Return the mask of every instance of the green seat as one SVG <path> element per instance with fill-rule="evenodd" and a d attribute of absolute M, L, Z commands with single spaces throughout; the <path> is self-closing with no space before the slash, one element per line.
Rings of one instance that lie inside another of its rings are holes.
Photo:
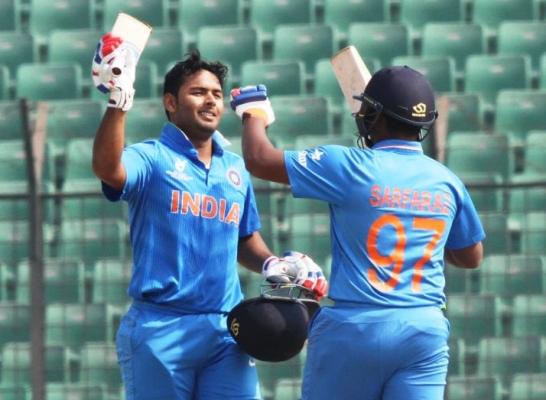
<path fill-rule="evenodd" d="M 394 57 L 392 61 L 392 65 L 406 65 L 422 73 L 430 82 L 435 92 L 450 92 L 455 90 L 455 70 L 453 58 L 448 57 L 429 57 L 405 56 Z"/>
<path fill-rule="evenodd" d="M 447 299 L 447 311 L 448 317 L 451 323 L 451 337 L 462 338 L 468 343 L 477 343 L 482 337 L 499 336 L 502 334 L 502 304 L 500 299 L 494 295 L 476 294 L 452 294 Z"/>
<path fill-rule="evenodd" d="M 5 31 L 14 31 L 20 28 L 20 21 L 19 19 L 20 15 L 19 11 L 20 5 L 20 0 L 5 0 L 0 3 L 0 30 Z"/>
<path fill-rule="evenodd" d="M 96 384 L 90 385 L 82 383 L 47 383 L 45 390 L 47 400 L 110 400 L 106 386 L 103 384 Z"/>
<path fill-rule="evenodd" d="M 532 254 L 539 255 L 544 254 L 544 246 L 546 242 L 546 213 L 544 209 L 541 211 L 535 211 L 527 213 L 524 220 L 521 235 L 521 250 L 526 254 Z"/>
<path fill-rule="evenodd" d="M 180 0 L 178 3 L 178 20 L 177 24 L 184 32 L 186 40 L 191 43 L 195 42 L 195 33 L 203 26 L 228 25 L 238 25 L 242 17 L 242 11 L 240 7 L 241 2 L 237 0 L 214 0 L 210 1 L 194 0 Z"/>
<path fill-rule="evenodd" d="M 514 171 L 514 158 L 510 150 L 508 137 L 501 135 L 497 135 L 477 132 L 475 133 L 464 133 L 448 136 L 446 152 L 447 166 L 456 173 L 473 172 L 486 172 L 492 174 L 499 174 L 503 179 L 507 179 Z"/>
<path fill-rule="evenodd" d="M 501 185 L 503 182 L 502 176 L 497 173 L 479 172 L 465 172 L 457 174 L 467 188 L 475 207 L 480 212 L 499 212 L 505 209 L 503 202 L 503 195 L 502 190 L 494 188 L 495 185 Z"/>
<path fill-rule="evenodd" d="M 509 209 L 511 217 L 518 217 L 520 220 L 528 211 L 543 211 L 546 203 L 546 187 L 543 185 L 535 185 L 537 186 L 523 187 L 514 187 L 510 189 L 508 193 L 509 199 Z M 514 175 L 510 181 L 512 184 L 524 184 L 532 182 L 543 182 L 546 177 L 546 173 L 538 173 L 532 170 L 527 171 L 522 174 Z"/>
<path fill-rule="evenodd" d="M 55 30 L 51 32 L 48 41 L 49 50 L 48 51 L 48 61 L 54 62 L 76 63 L 81 67 L 82 71 L 89 71 L 91 67 L 90 55 L 94 54 L 96 47 L 101 35 L 100 31 L 92 29 L 75 29 L 73 30 Z"/>
<path fill-rule="evenodd" d="M 269 96 L 284 95 L 298 95 L 305 93 L 304 80 L 304 67 L 302 62 L 298 61 L 288 61 L 284 62 L 272 61 L 263 61 L 251 60 L 243 63 L 241 73 L 241 86 L 244 86 L 261 83 L 267 86 Z"/>
<path fill-rule="evenodd" d="M 307 24 L 312 22 L 312 4 L 311 0 L 274 1 L 267 0 L 250 0 L 249 5 L 249 21 L 252 26 L 259 30 L 261 39 L 267 42 L 271 40 L 274 32 L 277 27 L 282 24 Z"/>
<path fill-rule="evenodd" d="M 279 61 L 299 60 L 304 63 L 306 75 L 312 76 L 315 64 L 319 59 L 331 57 L 334 51 L 334 45 L 333 30 L 330 26 L 324 25 L 294 24 L 292 25 L 281 25 L 275 29 L 273 40 L 273 58 Z"/>
<path fill-rule="evenodd" d="M 546 287 L 544 287 L 543 276 L 545 272 L 544 259 L 538 256 L 534 256 L 518 254 L 512 254 L 510 255 L 491 255 L 485 258 L 480 269 L 480 282 L 481 292 L 506 296 L 511 296 L 519 294 L 538 294 L 546 291 Z"/>
<path fill-rule="evenodd" d="M 30 249 L 29 245 L 30 241 L 28 220 L 21 220 L 19 221 L 0 221 L 0 260 L 12 265 L 16 265 L 20 261 L 28 257 Z M 45 246 L 44 250 L 47 256 L 49 254 L 47 247 L 51 244 L 52 238 L 52 227 L 47 224 L 43 224 L 43 231 Z"/>
<path fill-rule="evenodd" d="M 323 9 L 324 23 L 334 27 L 337 35 L 342 39 L 346 38 L 349 25 L 355 22 L 381 22 L 385 20 L 387 7 L 385 2 L 374 0 L 365 0 L 361 1 L 347 0 L 324 0 Z"/>
<path fill-rule="evenodd" d="M 18 67 L 16 78 L 16 83 L 17 97 L 32 100 L 71 99 L 82 97 L 82 71 L 78 64 L 65 64 L 61 63 L 55 64 L 23 64 Z"/>
<path fill-rule="evenodd" d="M 24 131 L 25 130 L 20 109 L 20 105 L 18 101 L 0 101 L 0 135 L 2 142 L 5 140 L 23 140 Z"/>
<path fill-rule="evenodd" d="M 276 115 L 276 121 L 268 129 L 268 135 L 280 146 L 286 148 L 293 144 L 297 136 L 312 134 L 322 134 L 326 135 L 332 132 L 328 104 L 326 98 L 320 97 L 296 96 L 275 96 L 271 98 L 272 105 Z"/>
<path fill-rule="evenodd" d="M 81 350 L 81 368 L 80 381 L 85 384 L 92 385 L 97 385 L 104 384 L 110 392 L 117 392 L 122 384 L 121 380 L 121 376 L 118 364 L 116 352 L 116 347 L 113 343 L 95 342 L 89 342 L 84 345 Z"/>
<path fill-rule="evenodd" d="M 546 91 L 542 92 L 519 90 L 520 91 L 508 90 L 503 90 L 498 93 L 496 104 L 495 131 L 509 136 L 520 142 L 524 141 L 528 132 L 532 130 L 546 130 L 546 115 L 544 111 L 546 108 Z"/>
<path fill-rule="evenodd" d="M 0 140 L 0 169 L 2 173 L 0 176 L 0 180 L 6 182 L 19 182 L 27 180 L 26 161 L 26 155 L 22 138 L 18 139 L 8 140 Z"/>
<path fill-rule="evenodd" d="M 10 302 L 0 302 L 0 348 L 3 348 L 8 342 L 23 341 L 30 341 L 31 308 L 29 304 L 16 303 Z"/>
<path fill-rule="evenodd" d="M 266 392 L 274 393 L 276 384 L 281 379 L 297 379 L 301 377 L 301 369 L 303 362 L 301 353 L 291 359 L 283 362 L 271 363 L 257 360 L 256 365 L 261 384 L 266 390 Z"/>
<path fill-rule="evenodd" d="M 97 179 L 94 175 L 91 167 L 93 143 L 93 139 L 89 138 L 83 138 L 79 139 L 70 139 L 66 145 L 66 157 L 64 169 L 60 174 L 64 180 L 77 179 Z"/>
<path fill-rule="evenodd" d="M 529 131 L 525 143 L 525 154 L 524 171 L 535 171 L 542 174 L 546 173 L 546 130 L 544 131 Z"/>
<path fill-rule="evenodd" d="M 420 36 L 423 27 L 426 23 L 433 22 L 440 22 L 461 21 L 462 17 L 462 0 L 430 0 L 426 1 L 418 0 L 405 0 L 400 2 L 400 21 L 414 32 L 416 36 Z"/>
<path fill-rule="evenodd" d="M 449 102 L 448 111 L 448 129 L 450 133 L 453 131 L 478 131 L 482 129 L 482 102 L 480 96 L 475 94 L 457 93 L 446 93 Z"/>
<path fill-rule="evenodd" d="M 546 48 L 546 24 L 543 22 L 521 21 L 510 21 L 508 22 L 502 22 L 499 27 L 498 34 L 498 53 L 501 54 L 513 55 L 517 54 L 530 56 L 533 69 L 538 70 L 540 59 Z"/>
<path fill-rule="evenodd" d="M 500 381 L 494 376 L 485 377 L 461 376 L 455 376 L 453 377 L 449 377 L 446 390 L 448 398 L 451 400 L 476 400 L 480 399 L 495 400 L 502 400 L 503 396 L 503 390 Z"/>
<path fill-rule="evenodd" d="M 242 63 L 249 60 L 253 60 L 258 58 L 258 45 L 257 30 L 251 27 L 237 26 L 205 26 L 199 29 L 197 36 L 197 46 L 204 58 L 211 60 L 219 60 L 229 64 L 232 69 L 230 70 L 233 81 L 238 81 L 240 77 Z"/>
<path fill-rule="evenodd" d="M 533 20 L 533 0 L 505 0 L 501 1 L 495 0 L 473 0 L 473 22 L 480 24 L 490 30 L 495 30 L 501 22 L 508 20 Z"/>
<path fill-rule="evenodd" d="M 84 266 L 81 260 L 77 259 L 55 259 L 51 258 L 44 260 L 44 283 L 45 287 L 44 298 L 47 303 L 66 302 L 82 302 L 85 300 L 84 295 L 85 288 L 84 275 Z M 29 262 L 26 259 L 17 266 L 16 274 L 17 286 L 17 294 L 16 301 L 20 303 L 30 303 L 31 297 L 31 272 Z"/>
<path fill-rule="evenodd" d="M 45 339 L 48 345 L 62 344 L 71 348 L 78 350 L 82 348 L 86 342 L 104 342 L 113 343 L 115 335 L 121 316 L 121 309 L 112 305 L 104 303 L 98 304 L 66 303 L 51 304 L 46 306 L 46 316 Z"/>
<path fill-rule="evenodd" d="M 467 58 L 465 71 L 465 92 L 480 94 L 487 103 L 494 104 L 498 91 L 506 89 L 524 89 L 529 86 L 530 66 L 530 59 L 526 56 L 492 55 L 474 55 Z"/>
<path fill-rule="evenodd" d="M 445 281 L 445 292 L 449 295 L 453 294 L 470 293 L 473 291 L 474 283 L 476 275 L 475 271 L 463 268 L 456 267 L 446 262 L 444 269 Z"/>
<path fill-rule="evenodd" d="M 135 87 L 135 99 L 154 98 L 158 98 L 158 83 L 157 79 L 158 73 L 158 69 L 155 63 L 150 61 L 140 61 L 137 67 L 136 71 L 136 75 L 138 78 L 135 82 L 134 89 Z M 100 93 L 99 90 L 95 92 Z"/>
<path fill-rule="evenodd" d="M 30 32 L 41 41 L 45 41 L 50 32 L 57 29 L 75 29 L 92 28 L 94 25 L 94 18 L 92 6 L 93 3 L 89 0 L 30 0 L 29 25 Z"/>
<path fill-rule="evenodd" d="M 484 338 L 480 340 L 478 351 L 478 375 L 485 376 L 498 375 L 501 379 L 502 385 L 507 385 L 511 376 L 517 373 L 526 373 L 539 372 L 540 364 L 541 350 L 540 337 L 534 336 L 529 337 L 499 338 Z"/>
<path fill-rule="evenodd" d="M 297 378 L 281 378 L 275 383 L 274 392 L 274 400 L 299 400 L 301 395 L 301 379 Z"/>
<path fill-rule="evenodd" d="M 462 375 L 465 369 L 466 347 L 465 341 L 461 338 L 458 338 L 451 336 L 448 341 L 449 353 L 448 376 L 453 376 Z"/>
<path fill-rule="evenodd" d="M 154 27 L 160 27 L 167 24 L 168 20 L 168 4 L 165 0 L 147 1 L 136 1 L 128 2 L 124 0 L 104 0 L 103 11 L 104 9 L 103 26 L 103 31 L 109 32 L 119 12 L 124 12 Z"/>
<path fill-rule="evenodd" d="M 422 55 L 425 57 L 433 56 L 442 57 L 452 57 L 455 61 L 455 67 L 457 71 L 463 71 L 465 66 L 466 58 L 471 55 L 482 54 L 485 50 L 484 39 L 481 25 L 458 23 L 438 23 L 432 22 L 426 24 L 423 31 L 422 42 Z"/>
<path fill-rule="evenodd" d="M 103 259 L 96 262 L 93 267 L 92 288 L 92 301 L 95 303 L 101 303 L 105 302 L 113 304 L 125 304 L 130 300 L 127 294 L 127 290 L 131 276 L 131 264 L 117 259 Z"/>
<path fill-rule="evenodd" d="M 34 39 L 30 34 L 21 32 L 0 32 L 0 63 L 8 67 L 11 77 L 15 77 L 18 66 L 24 63 L 30 63 L 35 60 L 34 45 Z"/>
<path fill-rule="evenodd" d="M 11 83 L 10 79 L 9 70 L 6 65 L 0 65 L 0 101 L 4 100 L 8 100 L 10 97 L 10 87 Z"/>
<path fill-rule="evenodd" d="M 13 301 L 15 298 L 16 286 L 16 282 L 14 268 L 13 266 L 0 261 L 0 302 L 4 302 Z M 0 340 L 0 347 L 1 345 L 1 338 Z"/>
<path fill-rule="evenodd" d="M 226 98 L 224 104 L 224 112 L 218 128 L 218 131 L 230 139 L 242 135 L 242 124 L 241 120 L 230 107 L 228 98 Z M 237 147 L 234 146 L 227 149 L 241 155 L 240 141 Z"/>
<path fill-rule="evenodd" d="M 512 380 L 510 388 L 510 400 L 542 400 L 546 398 L 546 373 L 542 372 L 543 373 L 529 373 L 515 374 Z"/>
<path fill-rule="evenodd" d="M 177 28 L 168 28 L 166 27 L 154 28 L 144 50 L 141 56 L 140 60 L 156 63 L 158 76 L 162 76 L 167 70 L 167 67 L 170 63 L 182 60 L 184 56 L 184 44 L 182 31 Z M 138 78 L 137 81 L 141 77 L 137 74 Z"/>
<path fill-rule="evenodd" d="M 521 294 L 514 297 L 512 312 L 512 334 L 517 337 L 538 336 L 543 335 L 546 330 L 546 310 L 545 306 L 546 302 L 546 294 Z M 544 280 L 543 275 L 538 279 Z"/>
<path fill-rule="evenodd" d="M 517 243 L 513 238 L 509 229 L 508 218 L 505 212 L 484 212 L 479 214 L 483 226 L 487 236 L 483 242 L 484 252 L 486 255 L 499 254 L 509 254 L 517 250 Z"/>
<path fill-rule="evenodd" d="M 5 345 L 2 350 L 2 381 L 14 384 L 30 384 L 31 380 L 31 350 L 29 342 L 13 342 Z M 48 382 L 67 382 L 76 379 L 79 365 L 79 360 L 78 355 L 62 344 L 56 345 L 47 345 L 45 349 L 45 380 Z"/>
<path fill-rule="evenodd" d="M 0 385 L 0 397 L 4 400 L 31 400 L 31 389 L 29 385 L 14 385 L 9 383 L 5 383 Z"/>
<path fill-rule="evenodd" d="M 392 59 L 397 56 L 401 56 L 409 54 L 409 41 L 408 28 L 402 24 L 379 23 L 353 23 L 349 25 L 348 38 L 348 42 L 356 47 L 361 54 L 366 55 L 366 57 L 378 59 L 382 66 L 390 65 Z"/>
<path fill-rule="evenodd" d="M 114 218 L 125 219 L 126 213 L 126 205 L 122 202 L 111 202 L 106 199 L 101 191 L 101 183 L 99 179 L 95 178 L 72 179 L 68 178 L 64 183 L 62 187 L 63 192 L 71 195 L 63 198 L 61 205 L 61 217 L 65 219 L 84 218 L 82 219 L 97 218 Z"/>
<path fill-rule="evenodd" d="M 126 124 L 126 141 L 131 144 L 143 141 L 147 139 L 155 139 L 159 138 L 161 130 L 166 121 L 167 121 L 163 104 L 160 99 L 141 99 L 139 100 L 135 100 L 131 111 L 136 111 L 128 114 Z"/>
<path fill-rule="evenodd" d="M 286 249 L 295 249 L 303 253 L 311 255 L 318 264 L 322 265 L 326 259 L 331 254 L 330 233 L 330 217 L 328 213 L 311 213 L 308 209 L 303 213 L 298 213 L 292 214 L 289 218 L 289 235 Z M 308 206 L 311 202 L 305 202 Z"/>
<path fill-rule="evenodd" d="M 348 147 L 352 147 L 356 145 L 355 141 L 352 137 L 336 135 L 303 135 L 297 137 L 295 141 L 294 148 L 297 150 L 301 150 L 320 146 L 329 145 L 336 145 Z"/>
<path fill-rule="evenodd" d="M 540 64 L 538 74 L 539 74 L 540 88 L 542 89 L 546 89 L 546 54 L 543 54 L 540 59 Z"/>

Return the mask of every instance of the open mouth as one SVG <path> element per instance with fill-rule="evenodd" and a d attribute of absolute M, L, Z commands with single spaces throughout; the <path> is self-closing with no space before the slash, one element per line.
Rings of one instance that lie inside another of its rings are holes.
<path fill-rule="evenodd" d="M 210 111 L 200 111 L 198 114 L 205 119 L 209 120 L 213 120 L 216 118 L 216 114 L 214 112 Z"/>

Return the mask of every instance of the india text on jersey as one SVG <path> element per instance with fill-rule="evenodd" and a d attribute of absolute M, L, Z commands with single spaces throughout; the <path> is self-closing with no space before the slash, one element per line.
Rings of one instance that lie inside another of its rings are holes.
<path fill-rule="evenodd" d="M 171 213 L 198 216 L 208 219 L 212 219 L 216 218 L 227 224 L 233 224 L 237 226 L 240 220 L 240 204 L 235 202 L 229 206 L 227 200 L 222 198 L 218 199 L 209 195 L 198 193 L 192 194 L 186 191 L 172 190 L 171 195 L 171 205 L 170 209 Z"/>

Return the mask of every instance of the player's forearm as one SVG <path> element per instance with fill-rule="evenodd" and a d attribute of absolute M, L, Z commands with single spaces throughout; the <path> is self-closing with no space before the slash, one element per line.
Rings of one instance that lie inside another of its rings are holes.
<path fill-rule="evenodd" d="M 253 234 L 247 237 L 239 239 L 237 260 L 243 266 L 255 272 L 260 273 L 262 272 L 262 266 L 265 260 L 273 254 L 269 249 L 259 233 L 255 231 Z"/>
<path fill-rule="evenodd" d="M 481 242 L 480 242 L 466 248 L 454 250 L 450 249 L 446 249 L 444 252 L 444 256 L 447 261 L 451 264 L 458 267 L 462 268 L 473 269 L 478 267 L 481 263 L 483 259 L 483 247 Z"/>
<path fill-rule="evenodd" d="M 93 155 L 92 164 L 93 170 L 96 176 L 111 186 L 116 189 L 121 189 L 125 180 L 125 171 L 121 162 L 121 157 L 124 146 L 124 134 L 126 113 L 117 108 L 108 108 L 105 113 L 96 134 L 93 147 Z"/>

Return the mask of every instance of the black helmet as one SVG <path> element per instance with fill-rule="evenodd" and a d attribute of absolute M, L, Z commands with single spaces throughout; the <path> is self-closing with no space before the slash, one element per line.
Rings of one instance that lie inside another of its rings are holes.
<path fill-rule="evenodd" d="M 259 360 L 271 362 L 278 362 L 287 360 L 298 354 L 302 349 L 307 338 L 309 320 L 319 307 L 318 302 L 306 297 L 307 289 L 293 284 L 269 285 L 270 290 L 258 297 L 243 301 L 229 312 L 227 322 L 229 332 L 235 340 L 247 354 Z"/>
<path fill-rule="evenodd" d="M 361 109 L 355 116 L 360 135 L 366 139 L 370 140 L 370 128 L 377 119 L 381 113 L 405 124 L 422 128 L 418 139 L 422 141 L 437 117 L 434 92 L 432 87 L 424 75 L 408 66 L 394 66 L 380 69 L 373 75 L 364 92 L 356 98 L 362 101 Z"/>

